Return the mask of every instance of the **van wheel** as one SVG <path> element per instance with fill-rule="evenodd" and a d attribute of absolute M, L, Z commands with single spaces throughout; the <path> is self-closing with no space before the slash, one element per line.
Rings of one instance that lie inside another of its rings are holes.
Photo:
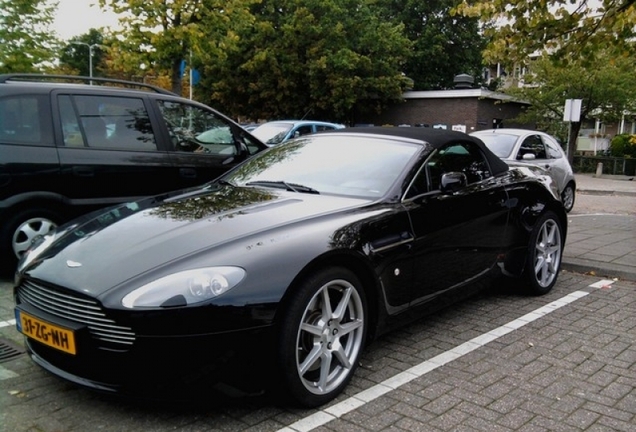
<path fill-rule="evenodd" d="M 14 271 L 19 258 L 23 255 L 37 237 L 45 235 L 53 231 L 62 222 L 62 217 L 55 211 L 43 208 L 33 208 L 19 211 L 14 215 L 10 217 L 0 233 L 0 246 L 3 252 L 3 256 L 7 257 L 5 270 Z"/>

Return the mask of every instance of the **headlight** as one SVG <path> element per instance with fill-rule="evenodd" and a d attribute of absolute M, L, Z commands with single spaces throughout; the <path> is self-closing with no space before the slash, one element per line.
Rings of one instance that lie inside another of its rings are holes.
<path fill-rule="evenodd" d="M 174 307 L 194 304 L 214 298 L 226 292 L 238 284 L 245 277 L 245 270 L 239 267 L 222 266 L 189 270 L 177 273 L 158 279 L 139 288 L 126 295 L 122 300 L 122 306 L 129 308 Z"/>

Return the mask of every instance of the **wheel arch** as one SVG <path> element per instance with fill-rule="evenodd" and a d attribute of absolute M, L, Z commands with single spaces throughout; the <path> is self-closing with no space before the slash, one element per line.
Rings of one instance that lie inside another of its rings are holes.
<path fill-rule="evenodd" d="M 361 255 L 352 251 L 341 250 L 328 252 L 316 258 L 307 264 L 294 278 L 283 296 L 281 300 L 274 319 L 276 326 L 280 325 L 282 314 L 286 309 L 286 305 L 299 285 L 307 277 L 311 274 L 323 269 L 331 267 L 340 267 L 345 268 L 351 271 L 359 278 L 367 300 L 367 319 L 369 324 L 367 330 L 366 343 L 371 341 L 377 336 L 377 327 L 379 322 L 380 308 L 380 287 L 372 267 L 368 261 Z"/>
<path fill-rule="evenodd" d="M 64 216 L 70 215 L 68 201 L 64 196 L 50 192 L 30 192 L 13 196 L 8 198 L 2 202 L 2 207 L 3 215 L 2 220 L 5 221 L 9 219 L 16 213 L 26 209 L 42 207 L 58 213 Z"/>

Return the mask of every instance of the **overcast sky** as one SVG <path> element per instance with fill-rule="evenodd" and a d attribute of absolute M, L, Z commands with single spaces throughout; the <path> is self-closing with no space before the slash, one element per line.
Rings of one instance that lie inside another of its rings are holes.
<path fill-rule="evenodd" d="M 58 0 L 59 4 L 52 28 L 62 40 L 69 40 L 86 33 L 92 28 L 97 28 L 109 26 L 116 26 L 117 22 L 117 15 L 111 12 L 102 12 L 97 5 L 97 0 Z"/>

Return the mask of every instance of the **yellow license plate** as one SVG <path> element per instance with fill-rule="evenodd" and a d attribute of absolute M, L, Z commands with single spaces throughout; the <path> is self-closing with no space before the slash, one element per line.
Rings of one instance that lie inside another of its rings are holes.
<path fill-rule="evenodd" d="M 73 331 L 57 326 L 34 317 L 22 311 L 18 311 L 18 330 L 23 334 L 46 345 L 73 355 L 76 354 L 76 349 Z"/>

